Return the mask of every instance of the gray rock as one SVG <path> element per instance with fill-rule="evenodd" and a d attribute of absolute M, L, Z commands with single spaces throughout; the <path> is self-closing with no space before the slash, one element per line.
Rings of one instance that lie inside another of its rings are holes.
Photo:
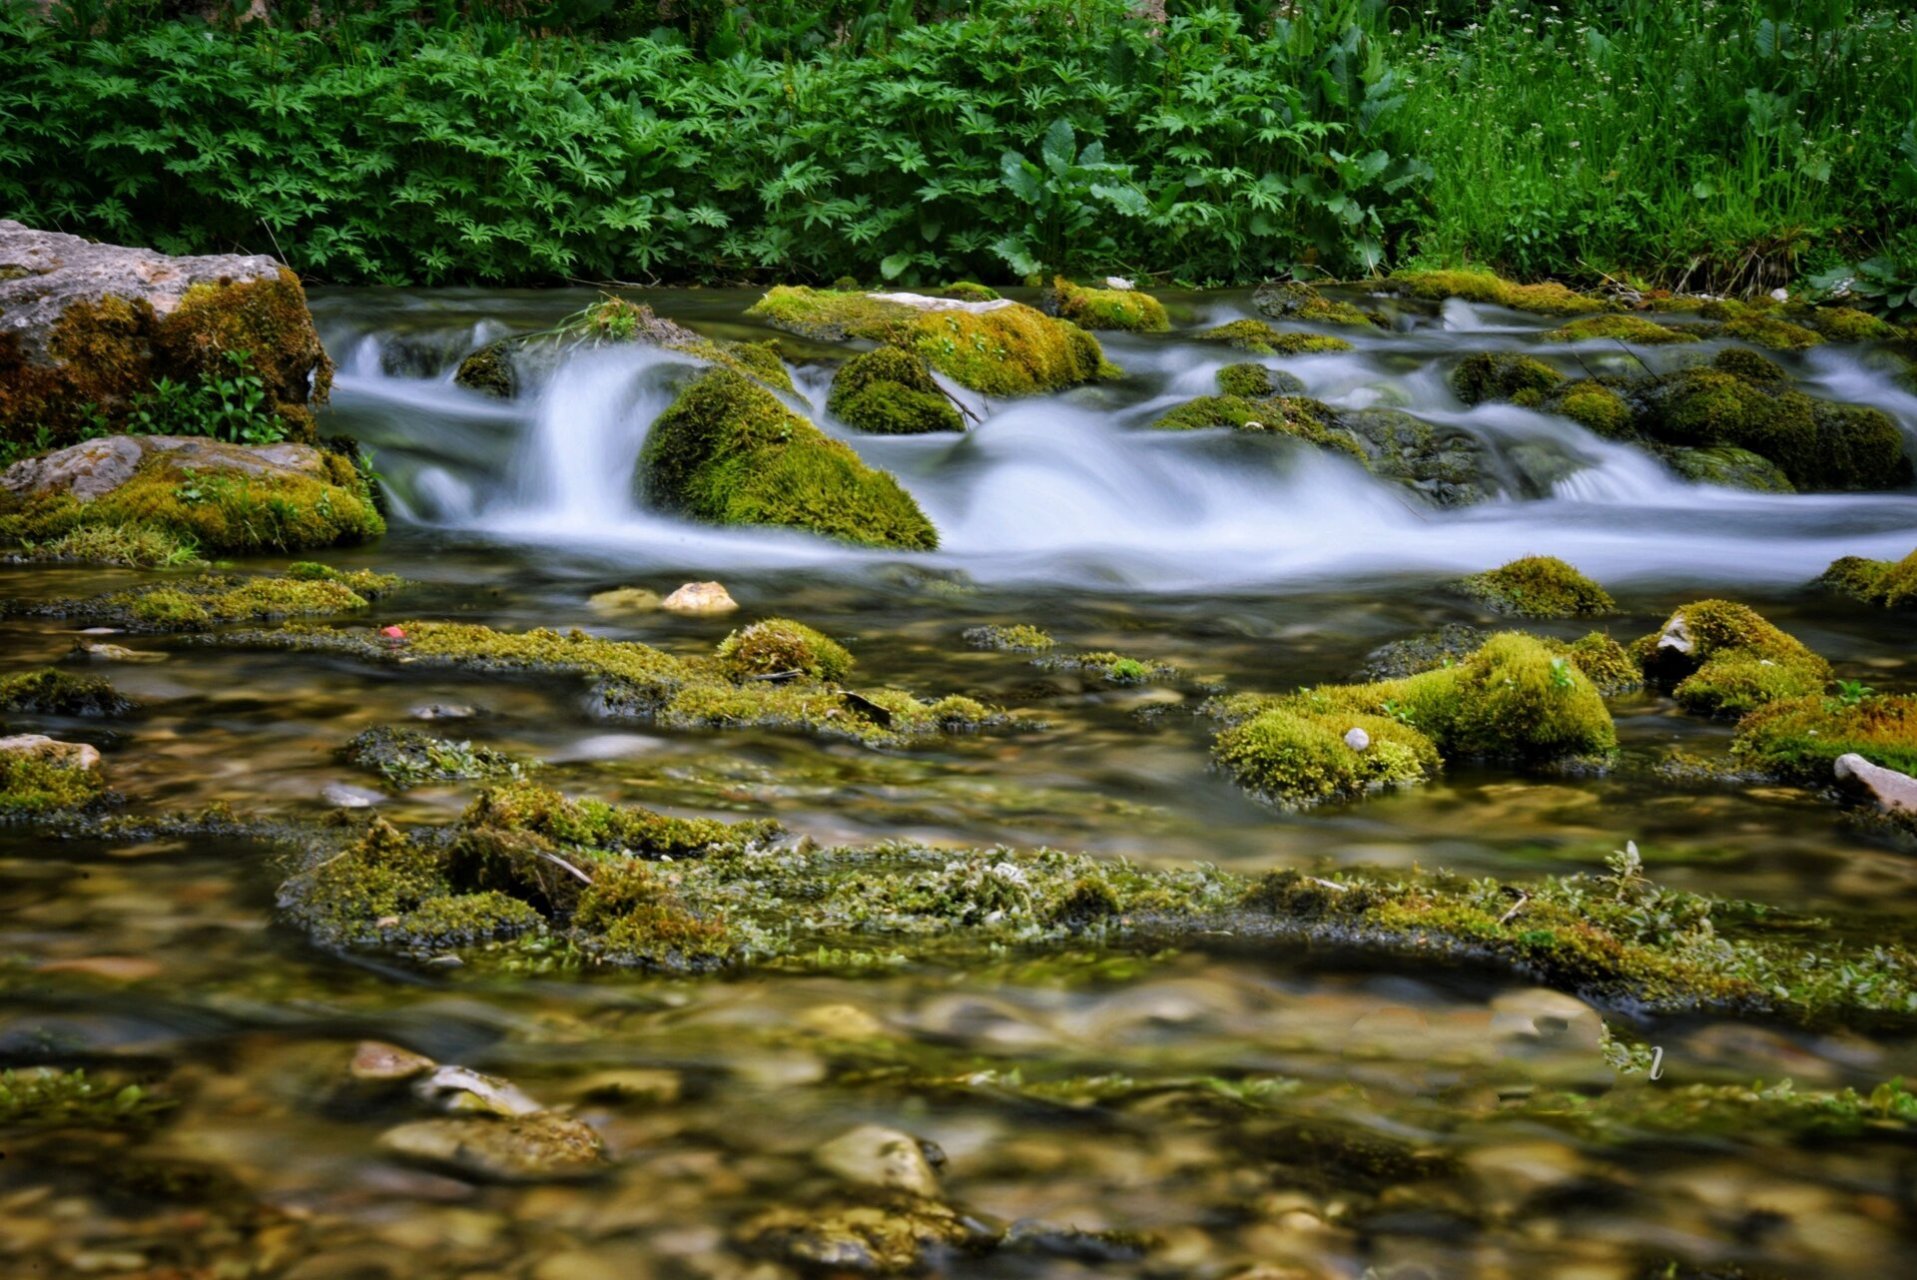
<path fill-rule="evenodd" d="M 412 1088 L 415 1096 L 439 1109 L 452 1113 L 483 1114 L 512 1118 L 533 1115 L 543 1110 L 540 1104 L 507 1080 L 486 1075 L 463 1066 L 444 1065 L 415 1082 Z"/>
<path fill-rule="evenodd" d="M 1397 482 L 1435 505 L 1448 507 L 1478 503 L 1500 494 L 1502 487 L 1493 476 L 1490 456 L 1483 443 L 1463 428 L 1426 422 L 1400 410 L 1381 408 L 1339 411 L 1335 422 L 1359 443 L 1374 474 Z"/>
<path fill-rule="evenodd" d="M 529 1182 L 573 1180 L 595 1176 L 606 1169 L 604 1144 L 593 1128 L 571 1117 L 547 1112 L 517 1118 L 483 1117 L 438 1118 L 402 1124 L 380 1135 L 379 1148 L 395 1157 L 482 1181 Z"/>
<path fill-rule="evenodd" d="M 386 1042 L 364 1041 L 357 1046 L 349 1068 L 349 1075 L 356 1081 L 384 1084 L 411 1080 L 433 1071 L 436 1065 L 432 1059 Z"/>
<path fill-rule="evenodd" d="M 286 443 L 259 446 L 235 444 L 200 437 L 116 436 L 87 441 L 16 463 L 0 475 L 0 487 L 17 496 L 67 493 L 83 503 L 112 492 L 128 481 L 148 458 L 164 457 L 179 467 L 204 471 L 235 471 L 258 476 L 295 476 L 324 480 L 327 474 L 322 453 L 312 446 Z"/>
<path fill-rule="evenodd" d="M 473 718 L 477 713 L 475 708 L 461 704 L 426 704 L 412 709 L 410 713 L 413 718 L 430 721 L 439 720 L 459 720 Z"/>
<path fill-rule="evenodd" d="M 1838 781 L 1854 782 L 1870 795 L 1883 810 L 1917 816 L 1917 778 L 1873 763 L 1858 753 L 1845 753 L 1834 762 L 1834 771 Z"/>

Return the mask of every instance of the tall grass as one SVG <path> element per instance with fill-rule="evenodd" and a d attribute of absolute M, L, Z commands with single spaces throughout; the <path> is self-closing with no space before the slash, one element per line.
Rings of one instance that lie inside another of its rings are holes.
<path fill-rule="evenodd" d="M 562 279 L 1005 278 L 1030 266 L 1034 209 L 1075 232 L 1046 265 L 1226 283 L 1286 272 L 1356 274 L 1408 261 L 1485 263 L 1521 275 L 1633 274 L 1663 282 L 1751 288 L 1895 241 L 1917 199 L 1917 39 L 1909 17 L 1848 0 L 1560 0 L 1448 0 L 1422 11 L 1380 0 L 1171 0 L 1157 15 L 1126 0 L 557 0 L 552 5 L 316 0 L 265 25 L 169 18 L 147 6 L 91 0 L 54 23 L 18 0 L 0 19 L 0 216 L 179 251 L 276 250 L 313 277 L 342 281 L 535 283 Z M 1056 173 L 1040 196 L 1008 185 L 1007 151 L 1035 161 L 1058 121 L 1103 152 L 1095 183 Z"/>

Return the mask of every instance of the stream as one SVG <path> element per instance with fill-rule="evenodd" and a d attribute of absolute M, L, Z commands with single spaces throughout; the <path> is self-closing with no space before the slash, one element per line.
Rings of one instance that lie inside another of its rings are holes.
<path fill-rule="evenodd" d="M 941 1151 L 944 1196 L 1017 1242 L 984 1255 L 937 1254 L 932 1268 L 954 1276 L 1537 1277 L 1894 1275 L 1917 1256 L 1917 1154 L 1907 1127 L 1838 1142 L 1772 1127 L 1659 1126 L 1642 1109 L 1526 1111 L 1527 1097 L 1624 1094 L 1729 1085 L 1834 1090 L 1917 1076 L 1917 1035 L 1710 1019 L 1614 1020 L 1660 1057 L 1661 1078 L 1621 1080 L 1606 1059 L 1599 1015 L 1571 997 L 1469 967 L 1373 965 L 1305 950 L 1005 955 L 984 970 L 862 960 L 704 976 L 476 974 L 323 951 L 274 914 L 283 856 L 243 840 L 58 841 L 0 825 L 0 1058 L 88 1063 L 178 1102 L 149 1133 L 104 1133 L 0 1161 L 0 1274 L 356 1280 L 789 1277 L 792 1267 L 737 1247 L 738 1224 L 818 1186 L 817 1149 L 861 1123 L 907 1131 Z M 884 751 L 763 730 L 674 731 L 595 720 L 576 686 L 202 647 L 108 673 L 147 713 L 114 728 L 53 719 L 41 730 L 101 745 L 130 813 L 228 804 L 247 817 L 320 820 L 328 784 L 373 785 L 335 758 L 348 737 L 437 703 L 473 707 L 454 735 L 536 760 L 548 786 L 681 815 L 776 818 L 796 841 L 1064 848 L 1153 866 L 1441 868 L 1507 880 L 1591 870 L 1631 840 L 1657 883 L 1805 912 L 1847 911 L 1907 940 L 1917 917 L 1917 862 L 1807 790 L 1773 785 L 1675 787 L 1648 766 L 1673 749 L 1721 754 L 1732 731 L 1648 692 L 1611 700 L 1628 767 L 1588 777 L 1457 767 L 1431 785 L 1296 814 L 1261 806 L 1210 764 L 1204 696 L 1351 679 L 1374 647 L 1447 624 L 1499 625 L 1446 582 L 1529 553 L 1562 556 L 1612 590 L 1621 611 L 1599 625 L 1627 643 L 1703 595 L 1742 600 L 1878 691 L 1917 692 L 1912 620 L 1807 586 L 1838 555 L 1902 558 L 1917 544 L 1917 493 L 1771 496 L 1687 483 L 1649 454 L 1510 403 L 1462 407 L 1445 376 L 1464 353 L 1514 349 L 1597 371 L 1669 367 L 1717 344 L 1626 352 L 1544 341 L 1554 322 L 1451 300 L 1354 339 L 1355 351 L 1269 360 L 1333 406 L 1395 406 L 1485 441 L 1510 495 L 1472 508 L 1431 509 L 1345 460 L 1266 436 L 1148 429 L 1242 355 L 1189 339 L 1192 328 L 1255 315 L 1248 293 L 1162 294 L 1184 335 L 1099 335 L 1124 380 L 1018 402 L 957 393 L 983 422 L 964 436 L 863 437 L 824 415 L 832 349 L 744 319 L 755 291 L 651 289 L 630 296 L 713 338 L 780 338 L 806 414 L 906 485 L 942 535 L 937 553 L 863 551 L 795 533 L 709 529 L 645 509 L 631 478 L 647 430 L 693 362 L 645 347 L 583 351 L 509 403 L 452 384 L 460 356 L 495 337 L 550 326 L 593 292 L 318 290 L 312 309 L 339 373 L 321 429 L 370 448 L 393 506 L 387 539 L 320 558 L 408 579 L 402 616 L 589 631 L 691 655 L 759 616 L 793 616 L 844 642 L 869 684 L 963 693 L 1043 719 L 1041 728 Z M 575 1185 L 483 1185 L 390 1162 L 374 1141 L 392 1117 L 341 1092 L 346 1059 L 368 1038 L 489 1072 L 591 1121 L 615 1159 L 607 1176 Z M 1125 688 L 961 643 L 963 629 L 1035 622 L 1065 646 L 1173 664 L 1180 679 Z M 1849 346 L 1775 356 L 1814 395 L 1884 408 L 1917 446 L 1917 398 Z M 5 599 L 87 595 L 140 580 L 128 571 L 37 565 L 0 571 Z M 742 609 L 706 617 L 618 607 L 604 592 L 721 579 Z M 0 615 L 0 673 L 61 661 L 75 641 L 68 623 Z M 432 784 L 382 798 L 378 811 L 402 827 L 455 819 L 474 787 Z M 1548 621 L 1525 629 L 1572 640 L 1591 625 Z"/>

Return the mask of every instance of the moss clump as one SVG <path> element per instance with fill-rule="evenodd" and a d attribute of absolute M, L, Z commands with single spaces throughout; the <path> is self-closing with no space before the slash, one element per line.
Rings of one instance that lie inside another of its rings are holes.
<path fill-rule="evenodd" d="M 704 969 L 727 960 L 739 946 L 721 915 L 703 916 L 690 910 L 674 892 L 666 877 L 646 862 L 627 860 L 599 866 L 592 885 L 583 891 L 573 921 L 575 932 L 586 934 L 611 958 L 624 963 L 675 969 Z"/>
<path fill-rule="evenodd" d="M 1036 660 L 1034 664 L 1045 670 L 1079 672 L 1110 684 L 1128 686 L 1177 679 L 1182 674 L 1177 667 L 1149 660 L 1137 659 L 1111 651 L 1093 651 L 1082 653 L 1048 656 Z"/>
<path fill-rule="evenodd" d="M 1689 369 L 1636 384 L 1633 394 L 1639 408 L 1638 428 L 1661 443 L 1690 448 L 1738 447 L 1774 462 L 1798 490 L 1856 491 L 1898 487 L 1908 482 L 1912 471 L 1900 431 L 1890 417 L 1875 409 L 1817 401 L 1785 385 L 1756 382 L 1719 368 Z"/>
<path fill-rule="evenodd" d="M 1276 319 L 1294 319 L 1306 322 L 1364 328 L 1378 327 L 1380 322 L 1375 316 L 1351 303 L 1327 299 L 1315 288 L 1303 282 L 1269 282 L 1259 286 L 1253 297 L 1254 305 L 1264 314 Z"/>
<path fill-rule="evenodd" d="M 1351 799 L 1384 787 L 1422 783 L 1442 766 L 1438 750 L 1426 735 L 1390 717 L 1296 705 L 1282 705 L 1268 709 L 1222 731 L 1213 742 L 1213 756 L 1248 790 L 1279 805 L 1298 807 L 1335 799 Z M 1356 750 L 1346 738 L 1354 728 L 1366 734 L 1366 746 Z"/>
<path fill-rule="evenodd" d="M 961 638 L 972 648 L 1010 652 L 1041 653 L 1050 650 L 1055 644 L 1053 637 L 1042 629 L 1026 624 L 980 626 L 965 630 Z"/>
<path fill-rule="evenodd" d="M 1222 427 L 1296 438 L 1318 447 L 1347 454 L 1362 465 L 1369 465 L 1368 454 L 1352 435 L 1336 426 L 1340 416 L 1321 402 L 1304 397 L 1279 395 L 1257 400 L 1227 395 L 1196 398 L 1168 411 L 1152 424 L 1156 430 L 1200 430 Z"/>
<path fill-rule="evenodd" d="M 646 496 L 657 506 L 705 522 L 723 525 L 765 525 L 803 529 L 854 544 L 914 550 L 935 550 L 938 534 L 911 496 L 890 475 L 868 468 L 848 446 L 830 439 L 759 386 L 728 370 L 714 369 L 691 383 L 649 430 L 639 469 Z"/>
<path fill-rule="evenodd" d="M 428 782 L 448 782 L 504 776 L 518 777 L 525 766 L 506 753 L 465 741 L 453 742 L 414 729 L 379 726 L 357 733 L 341 750 L 341 758 L 355 767 L 376 773 L 396 789 L 406 790 Z"/>
<path fill-rule="evenodd" d="M 1890 608 L 1917 607 L 1917 549 L 1899 561 L 1871 560 L 1860 557 L 1844 557 L 1832 563 L 1819 578 L 1818 583 L 1864 602 Z"/>
<path fill-rule="evenodd" d="M 0 751 L 0 819 L 41 816 L 84 809 L 101 799 L 105 790 L 103 781 L 95 770 L 67 767 L 36 754 Z"/>
<path fill-rule="evenodd" d="M 190 470 L 162 457 L 149 458 L 129 480 L 110 492 L 84 503 L 66 494 L 0 498 L 0 541 L 53 541 L 85 528 L 156 530 L 179 543 L 212 553 L 288 551 L 361 542 L 382 535 L 386 529 L 366 480 L 348 459 L 330 452 L 322 454 L 325 478 L 296 474 L 257 475 L 227 470 Z"/>
<path fill-rule="evenodd" d="M 1352 345 L 1344 339 L 1326 335 L 1282 331 L 1262 321 L 1243 318 L 1194 334 L 1196 338 L 1203 341 L 1223 343 L 1235 349 L 1263 356 L 1282 356 L 1352 350 Z"/>
<path fill-rule="evenodd" d="M 461 818 L 466 827 L 534 834 L 564 849 L 599 851 L 647 858 L 681 858 L 723 853 L 742 854 L 759 849 L 782 833 L 778 823 L 768 820 L 729 823 L 713 819 L 687 819 L 664 815 L 636 806 L 620 806 L 588 798 L 570 798 L 553 789 L 522 780 L 490 788 L 475 799 Z"/>
<path fill-rule="evenodd" d="M 722 667 L 737 681 L 802 674 L 820 680 L 838 682 L 849 674 L 854 664 L 852 656 L 838 643 L 807 625 L 775 617 L 732 632 L 717 647 L 717 657 Z"/>
<path fill-rule="evenodd" d="M 835 374 L 826 406 L 832 413 L 857 430 L 878 434 L 917 434 L 942 431 L 961 432 L 965 427 L 956 406 L 934 381 L 921 358 L 898 347 L 884 346 L 849 359 Z"/>
<path fill-rule="evenodd" d="M 1160 333 L 1169 331 L 1171 324 L 1164 307 L 1152 296 L 1136 289 L 1127 290 L 1087 288 L 1056 277 L 1051 288 L 1048 308 L 1060 317 L 1089 330 Z"/>
<path fill-rule="evenodd" d="M 501 399 L 511 399 L 517 394 L 517 377 L 511 361 L 511 342 L 499 340 L 468 354 L 457 367 L 454 378 L 456 384 L 479 393 Z"/>
<path fill-rule="evenodd" d="M 1679 475 L 1694 482 L 1759 492 L 1788 494 L 1797 492 L 1788 477 L 1769 459 L 1735 446 L 1721 446 L 1707 449 L 1675 448 L 1665 453 L 1666 460 Z"/>
<path fill-rule="evenodd" d="M 48 542 L 26 542 L 7 554 L 6 559 L 33 562 L 79 562 L 145 569 L 190 567 L 204 563 L 199 557 L 197 543 L 168 530 L 148 525 L 98 525 L 78 525 Z"/>
<path fill-rule="evenodd" d="M 1607 634 L 1592 632 L 1563 648 L 1564 653 L 1592 683 L 1601 695 L 1609 697 L 1633 691 L 1643 686 L 1643 673 L 1638 663 L 1621 644 Z"/>
<path fill-rule="evenodd" d="M 1539 405 L 1542 410 L 1570 418 L 1599 436 L 1611 439 L 1629 438 L 1632 434 L 1633 412 L 1631 404 L 1614 387 L 1593 379 L 1580 379 L 1564 384 L 1546 396 Z"/>
<path fill-rule="evenodd" d="M 1731 300 L 1711 302 L 1700 308 L 1699 314 L 1706 319 L 1719 322 L 1718 331 L 1724 336 L 1734 338 L 1773 350 L 1799 351 L 1823 344 L 1824 338 L 1818 331 L 1791 322 L 1749 305 Z"/>
<path fill-rule="evenodd" d="M 907 348 L 965 387 L 990 395 L 1017 396 L 1051 392 L 1116 375 L 1093 336 L 1071 323 L 1014 302 L 979 311 L 916 306 L 875 295 L 781 286 L 771 290 L 746 313 L 781 328 L 827 342 L 856 337 Z"/>
<path fill-rule="evenodd" d="M 1494 570 L 1466 577 L 1459 585 L 1466 594 L 1482 602 L 1494 612 L 1541 618 L 1560 618 L 1600 615 L 1615 611 L 1615 602 L 1603 588 L 1561 559 L 1545 556 L 1526 556 Z"/>
<path fill-rule="evenodd" d="M 949 284 L 935 291 L 935 296 L 959 301 L 978 302 L 997 301 L 1001 295 L 995 290 L 978 282 L 962 281 Z M 857 286 L 856 281 L 847 284 L 842 282 L 834 284 L 834 288 L 856 290 Z"/>
<path fill-rule="evenodd" d="M 1450 383 L 1460 399 L 1467 405 L 1475 405 L 1488 400 L 1517 400 L 1522 396 L 1533 405 L 1565 381 L 1564 375 L 1543 362 L 1528 356 L 1502 352 L 1475 354 L 1464 359 L 1451 374 Z"/>
<path fill-rule="evenodd" d="M 117 1085 L 89 1077 L 83 1069 L 64 1070 L 44 1067 L 0 1071 L 0 1130 L 13 1132 L 64 1129 L 144 1129 L 174 1104 L 171 1100 L 155 1096 L 137 1084 Z"/>
<path fill-rule="evenodd" d="M 1842 755 L 1857 754 L 1877 765 L 1908 774 L 1917 774 L 1917 695 L 1873 695 L 1851 700 L 1819 695 L 1777 700 L 1756 709 L 1739 722 L 1731 750 L 1739 762 L 1787 780 L 1810 785 L 1828 785 L 1833 781 L 1835 761 Z"/>
<path fill-rule="evenodd" d="M 469 624 L 411 621 L 396 624 L 401 637 L 392 639 L 368 631 L 292 625 L 271 630 L 226 632 L 203 638 L 206 643 L 267 650 L 326 654 L 370 662 L 444 666 L 477 673 L 516 676 L 573 676 L 591 680 L 591 703 L 597 714 L 684 729 L 756 727 L 793 730 L 877 746 L 893 746 L 938 733 L 978 731 L 1007 724 L 1006 716 L 965 697 L 948 697 L 926 702 L 896 688 L 850 691 L 814 678 L 736 683 L 717 658 L 679 658 L 643 644 L 607 640 L 578 631 L 509 633 Z"/>
<path fill-rule="evenodd" d="M 1741 715 L 1770 702 L 1806 696 L 1822 690 L 1832 677 L 1828 664 L 1793 637 L 1777 628 L 1749 607 L 1729 601 L 1710 599 L 1686 604 L 1672 614 L 1662 629 L 1636 640 L 1631 651 L 1649 678 L 1670 688 L 1677 701 L 1689 710 L 1708 714 Z"/>
<path fill-rule="evenodd" d="M 1769 358 L 1747 348 L 1733 347 L 1719 352 L 1712 360 L 1712 367 L 1738 376 L 1750 382 L 1762 384 L 1789 384 L 1790 376 L 1784 369 Z"/>
<path fill-rule="evenodd" d="M 1255 400 L 1266 399 L 1275 396 L 1301 395 L 1306 390 L 1304 382 L 1292 374 L 1271 369 L 1261 364 L 1246 362 L 1221 367 L 1216 376 L 1220 391 L 1224 396 Z"/>
<path fill-rule="evenodd" d="M 93 676 L 77 676 L 50 668 L 42 668 L 0 677 L 0 711 L 19 714 L 109 718 L 123 717 L 136 710 L 136 704 L 113 689 L 108 680 Z"/>
<path fill-rule="evenodd" d="M 1577 293 L 1555 282 L 1521 285 L 1484 272 L 1452 270 L 1396 272 L 1386 278 L 1385 284 L 1408 296 L 1430 300 L 1458 297 L 1470 302 L 1497 305 L 1518 310 L 1546 314 L 1577 314 L 1617 310 L 1616 305 L 1601 298 Z"/>
<path fill-rule="evenodd" d="M 309 571 L 296 576 L 251 578 L 212 574 L 79 599 L 60 599 L 29 606 L 33 613 L 150 631 L 198 630 L 217 624 L 284 618 L 341 615 L 369 609 L 369 601 L 398 587 L 398 577 L 361 571 L 346 575 L 324 570 L 328 576 L 317 576 Z"/>
<path fill-rule="evenodd" d="M 1797 313 L 1802 322 L 1829 341 L 1851 343 L 1897 340 L 1901 333 L 1895 325 L 1855 308 L 1839 306 L 1824 306 Z"/>
<path fill-rule="evenodd" d="M 1638 345 L 1661 345 L 1699 341 L 1697 334 L 1631 315 L 1609 314 L 1589 316 L 1574 320 L 1544 335 L 1548 340 L 1575 342 L 1606 340 Z"/>

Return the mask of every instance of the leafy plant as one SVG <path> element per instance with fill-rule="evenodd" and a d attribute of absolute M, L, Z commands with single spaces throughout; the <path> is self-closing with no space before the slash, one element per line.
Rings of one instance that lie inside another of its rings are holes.
<path fill-rule="evenodd" d="M 1038 276 L 1108 262 L 1118 240 L 1102 225 L 1110 216 L 1140 218 L 1150 207 L 1133 182 L 1131 166 L 1105 161 L 1103 144 L 1094 140 L 1080 149 L 1072 124 L 1063 118 L 1054 121 L 1043 136 L 1037 163 L 1010 149 L 1001 154 L 1000 167 L 1004 188 L 1031 211 L 1028 225 L 993 242 L 992 249 L 1020 276 Z"/>
<path fill-rule="evenodd" d="M 209 437 L 234 443 L 254 445 L 276 443 L 286 438 L 285 423 L 266 408 L 267 396 L 263 381 L 252 369 L 250 352 L 228 351 L 223 354 L 230 368 L 185 384 L 164 376 L 133 400 L 121 429 L 131 434 Z"/>
<path fill-rule="evenodd" d="M 1859 680 L 1850 680 L 1840 679 L 1835 682 L 1838 700 L 1845 706 L 1854 706 L 1872 696 L 1876 691 Z"/>

